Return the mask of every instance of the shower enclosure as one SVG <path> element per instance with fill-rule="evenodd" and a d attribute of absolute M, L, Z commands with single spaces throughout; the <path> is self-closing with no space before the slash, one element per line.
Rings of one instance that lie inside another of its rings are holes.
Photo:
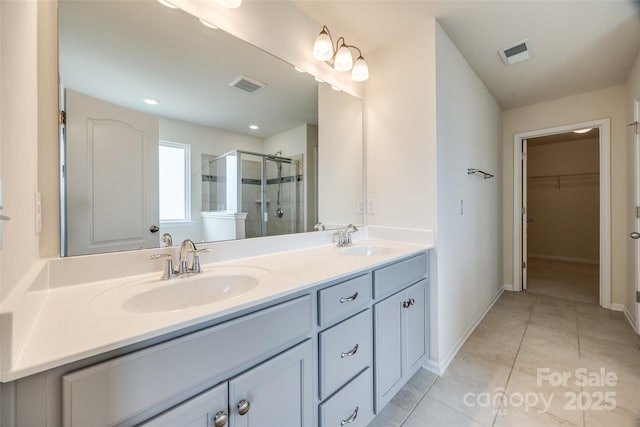
<path fill-rule="evenodd" d="M 278 155 L 262 154 L 238 150 L 234 150 L 208 161 L 208 175 L 203 175 L 203 210 L 208 200 L 209 211 L 246 214 L 244 221 L 244 238 L 295 233 L 300 229 L 303 217 L 300 211 L 299 194 L 301 194 L 302 177 L 299 160 Z"/>

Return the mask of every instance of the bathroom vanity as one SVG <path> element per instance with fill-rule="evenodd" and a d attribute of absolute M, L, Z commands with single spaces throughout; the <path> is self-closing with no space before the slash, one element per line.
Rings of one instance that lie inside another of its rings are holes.
<path fill-rule="evenodd" d="M 122 323 L 110 312 L 117 306 L 110 300 L 132 299 L 125 291 L 149 282 L 147 276 L 114 284 L 96 283 L 90 300 L 96 319 L 86 318 L 84 326 L 69 325 L 69 333 L 74 334 L 74 328 L 93 329 L 100 334 L 98 323 L 112 317 L 105 345 L 91 344 L 94 350 L 74 351 L 31 374 L 4 372 L 4 378 L 18 377 L 3 384 L 3 393 L 10 393 L 15 404 L 15 424 L 75 427 L 117 425 L 174 426 L 366 426 L 425 361 L 428 356 L 429 247 L 422 245 L 380 241 L 373 243 L 364 241 L 346 249 L 328 245 L 202 266 L 213 281 L 220 270 L 232 276 L 235 269 L 249 276 L 252 270 L 271 269 L 257 286 L 224 301 L 167 312 L 155 303 L 132 305 L 120 304 Z M 164 287 L 180 285 L 180 278 L 163 282 Z M 45 308 L 39 321 L 47 321 Z M 31 339 L 39 336 L 37 324 Z M 183 304 L 172 297 L 170 304 Z"/>

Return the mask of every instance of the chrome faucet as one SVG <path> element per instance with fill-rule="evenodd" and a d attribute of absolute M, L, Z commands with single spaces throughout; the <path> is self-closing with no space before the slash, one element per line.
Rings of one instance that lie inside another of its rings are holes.
<path fill-rule="evenodd" d="M 179 274 L 185 274 L 183 273 L 193 272 L 195 262 L 194 262 L 196 250 L 195 244 L 189 239 L 185 239 L 182 243 L 180 247 L 179 260 Z M 188 261 L 189 254 L 193 252 L 193 257 L 190 264 Z"/>
<path fill-rule="evenodd" d="M 164 253 L 151 255 L 148 259 L 157 259 L 164 258 L 167 262 L 161 278 L 163 280 L 168 280 L 181 275 L 188 274 L 194 274 L 201 273 L 200 261 L 199 256 L 201 252 L 209 251 L 209 248 L 197 250 L 195 244 L 189 239 L 185 239 L 180 246 L 179 257 L 179 264 L 178 269 L 173 269 L 173 259 L 172 255 Z M 191 262 L 189 262 L 189 254 L 192 254 Z"/>
<path fill-rule="evenodd" d="M 337 247 L 346 247 L 352 245 L 352 238 L 351 234 L 358 231 L 358 229 L 354 224 L 349 224 L 338 231 L 337 236 Z"/>
<path fill-rule="evenodd" d="M 325 231 L 325 225 L 321 222 L 319 222 L 314 225 L 314 230 L 319 231 Z"/>

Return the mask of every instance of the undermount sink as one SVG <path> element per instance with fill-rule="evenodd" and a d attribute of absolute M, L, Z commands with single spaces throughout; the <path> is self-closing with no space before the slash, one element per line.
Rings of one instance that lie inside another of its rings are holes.
<path fill-rule="evenodd" d="M 356 256 L 375 256 L 384 255 L 389 253 L 393 250 L 387 247 L 366 245 L 367 246 L 354 246 L 346 247 L 341 249 L 341 253 L 345 255 Z"/>
<path fill-rule="evenodd" d="M 133 296 L 124 302 L 123 307 L 126 311 L 148 313 L 180 310 L 229 299 L 242 294 L 258 286 L 259 280 L 252 276 L 241 274 L 230 274 L 208 277 L 197 276 L 167 281 L 165 285 L 147 290 Z"/>
<path fill-rule="evenodd" d="M 242 267 L 244 268 L 220 268 L 198 274 L 187 275 L 169 280 L 149 279 L 128 283 L 107 291 L 93 299 L 92 304 L 107 310 L 115 308 L 134 313 L 158 313 L 178 311 L 202 306 L 228 300 L 244 294 L 258 287 L 268 274 L 267 270 L 256 268 Z"/>

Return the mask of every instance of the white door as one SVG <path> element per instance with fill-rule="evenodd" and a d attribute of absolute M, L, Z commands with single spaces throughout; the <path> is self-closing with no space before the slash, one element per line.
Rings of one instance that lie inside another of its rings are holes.
<path fill-rule="evenodd" d="M 66 109 L 66 142 L 65 165 L 66 190 L 65 194 L 67 255 L 99 253 L 159 246 L 159 238 L 153 227 L 158 225 L 158 121 L 156 117 L 122 107 L 67 89 L 65 93 Z"/>
<path fill-rule="evenodd" d="M 527 140 L 523 138 L 522 143 L 522 206 L 521 213 L 522 247 L 521 254 L 522 252 L 522 290 L 527 290 L 527 229 L 528 225 L 527 198 Z"/>
<path fill-rule="evenodd" d="M 640 204 L 640 123 L 640 99 L 636 99 L 634 105 L 634 123 L 632 127 L 634 134 L 634 163 L 635 185 L 635 203 L 636 209 L 635 228 L 629 237 L 636 239 L 635 248 L 635 269 L 636 295 L 640 295 L 640 233 L 640 214 L 639 210 Z M 636 325 L 640 325 L 640 303 L 636 302 Z M 635 301 L 638 301 L 637 296 Z"/>

